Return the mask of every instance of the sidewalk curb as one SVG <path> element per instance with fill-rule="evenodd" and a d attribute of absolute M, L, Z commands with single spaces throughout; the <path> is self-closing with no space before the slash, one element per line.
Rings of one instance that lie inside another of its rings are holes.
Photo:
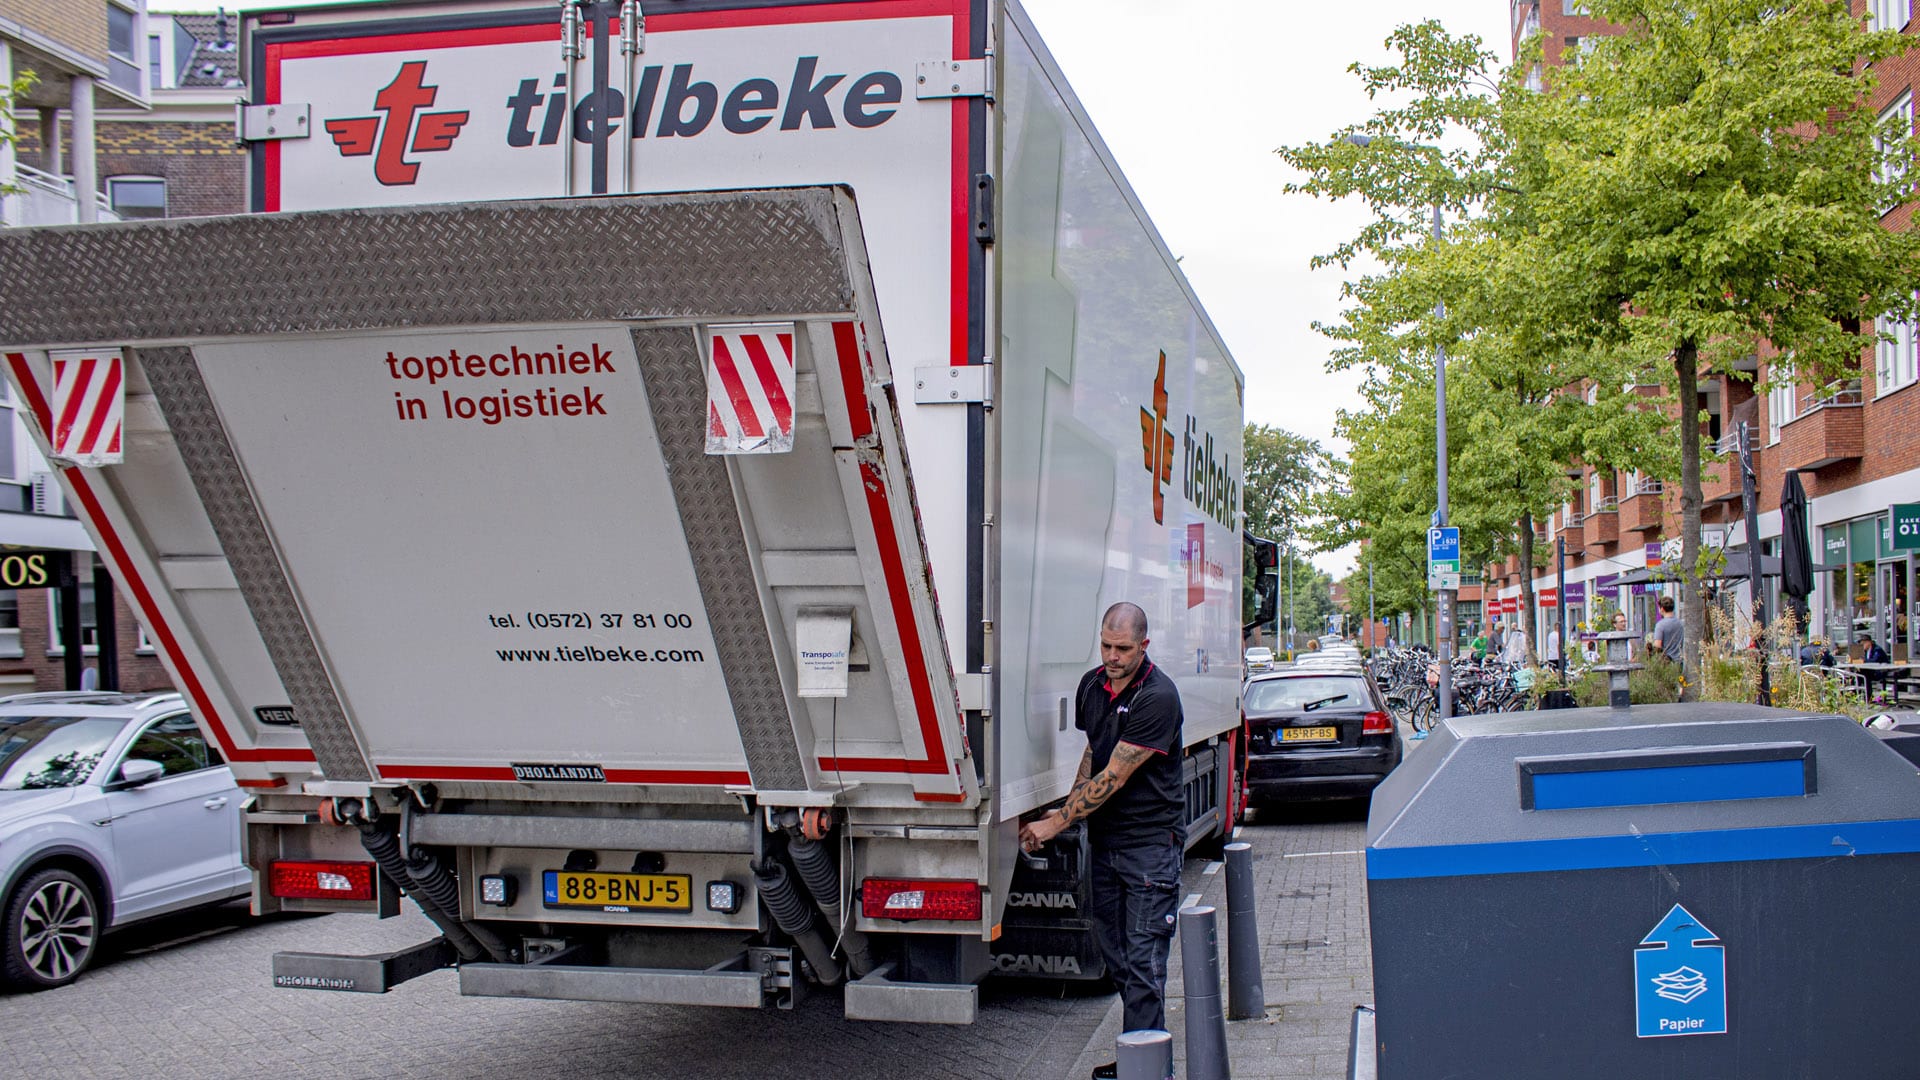
<path fill-rule="evenodd" d="M 1076 1080 L 1090 1076 L 1093 1068 L 1114 1060 L 1117 1041 L 1122 1025 L 1122 1003 L 1116 994 L 1107 1013 L 1090 1037 L 1071 1067 L 1066 1080 Z"/>

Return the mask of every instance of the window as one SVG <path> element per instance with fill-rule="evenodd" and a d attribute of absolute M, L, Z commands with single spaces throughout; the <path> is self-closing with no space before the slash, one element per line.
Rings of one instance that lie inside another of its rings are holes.
<path fill-rule="evenodd" d="M 1911 0 L 1869 0 L 1870 28 L 1877 30 L 1900 30 L 1909 22 L 1911 11 Z"/>
<path fill-rule="evenodd" d="M 1780 383 L 1771 389 L 1768 396 L 1768 421 L 1767 446 L 1779 443 L 1781 427 L 1797 417 L 1797 386 L 1791 381 L 1791 372 L 1781 371 L 1778 376 Z"/>
<path fill-rule="evenodd" d="M 9 658 L 20 658 L 24 656 L 20 641 L 19 616 L 19 595 L 17 590 L 0 590 L 0 657 Z"/>
<path fill-rule="evenodd" d="M 108 6 L 108 55 L 130 62 L 135 58 L 134 44 L 136 14 L 130 10 L 109 2 Z"/>
<path fill-rule="evenodd" d="M 140 28 L 141 17 L 137 12 L 116 2 L 107 4 L 108 26 L 108 65 L 106 83 L 135 98 L 141 98 L 145 96 L 148 71 L 142 52 L 146 39 Z"/>
<path fill-rule="evenodd" d="M 1525 85 L 1528 90 L 1537 93 L 1543 91 L 1543 83 L 1541 65 L 1535 64 L 1529 70 Z"/>
<path fill-rule="evenodd" d="M 156 177 L 112 177 L 107 180 L 109 204 L 122 220 L 166 218 L 167 199 L 166 180 Z"/>
<path fill-rule="evenodd" d="M 1914 383 L 1920 376 L 1920 345 L 1916 341 L 1915 323 L 1882 316 L 1876 322 L 1876 327 L 1882 338 L 1876 345 L 1876 396 L 1880 396 Z"/>
<path fill-rule="evenodd" d="M 0 482 L 11 482 L 17 480 L 14 440 L 17 429 L 14 423 L 14 398 L 9 384 L 0 381 Z"/>
<path fill-rule="evenodd" d="M 1881 183 L 1897 183 L 1906 176 L 1908 163 L 1900 154 L 1904 153 L 1904 142 L 1895 142 L 1913 136 L 1913 95 L 1909 89 L 1897 96 L 1890 105 L 1879 114 L 1875 145 L 1877 153 L 1875 180 Z M 1897 202 L 1886 207 L 1891 209 Z"/>
<path fill-rule="evenodd" d="M 96 614 L 96 607 L 90 569 L 83 566 L 76 566 L 76 573 L 81 575 L 80 596 L 81 632 L 84 652 L 91 654 L 97 651 L 98 642 Z M 46 589 L 45 593 L 50 613 L 48 655 L 64 655 L 60 607 L 60 589 Z"/>
<path fill-rule="evenodd" d="M 1592 513 L 1598 510 L 1604 498 L 1604 486 L 1602 474 L 1599 470 L 1595 470 L 1591 475 L 1589 486 L 1588 511 Z"/>
<path fill-rule="evenodd" d="M 161 35 L 149 34 L 147 40 L 147 69 L 148 85 L 151 90 L 161 89 L 166 85 L 163 72 L 163 52 Z"/>
<path fill-rule="evenodd" d="M 129 760 L 151 760 L 163 766 L 162 777 L 186 774 L 223 764 L 216 751 L 209 747 L 190 714 L 180 713 L 156 721 L 136 738 L 122 758 L 123 763 Z"/>
<path fill-rule="evenodd" d="M 1621 494 L 1626 497 L 1630 497 L 1639 493 L 1641 481 L 1640 473 L 1636 468 L 1624 471 Z"/>
<path fill-rule="evenodd" d="M 1778 443 L 1782 427 L 1798 417 L 1798 382 L 1792 368 L 1791 353 L 1775 356 L 1768 361 L 1764 374 L 1765 381 L 1771 384 L 1766 401 L 1766 446 Z"/>
<path fill-rule="evenodd" d="M 1585 17 L 1590 16 L 1587 3 L 1583 0 L 1563 0 L 1563 13 L 1567 15 Z"/>
<path fill-rule="evenodd" d="M 1308 705 L 1317 703 L 1320 708 L 1345 709 L 1357 706 L 1369 706 L 1370 700 L 1364 681 L 1358 678 L 1339 676 L 1312 676 L 1274 679 L 1261 679 L 1248 685 L 1244 707 L 1247 712 L 1301 711 Z"/>

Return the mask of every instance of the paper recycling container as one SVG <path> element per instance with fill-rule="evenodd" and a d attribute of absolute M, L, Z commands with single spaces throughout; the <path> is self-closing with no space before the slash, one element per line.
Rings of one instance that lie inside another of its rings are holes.
<path fill-rule="evenodd" d="M 1909 1007 L 1920 979 L 1920 772 L 1848 719 L 1722 702 L 1470 716 L 1442 724 L 1373 795 L 1366 853 L 1377 1017 L 1374 1051 L 1380 1080 L 1913 1080 L 1920 1075 L 1920 1020 Z"/>

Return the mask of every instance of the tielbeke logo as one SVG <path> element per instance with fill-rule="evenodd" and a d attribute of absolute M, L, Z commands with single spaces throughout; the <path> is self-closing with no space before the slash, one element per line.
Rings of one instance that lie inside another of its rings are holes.
<path fill-rule="evenodd" d="M 1168 397 L 1166 389 L 1166 354 L 1161 350 L 1158 361 L 1158 369 L 1153 386 L 1152 409 L 1140 409 L 1140 417 L 1144 464 L 1151 477 L 1154 522 L 1164 524 L 1164 487 L 1171 481 L 1173 438 L 1167 427 L 1168 411 Z"/>
<path fill-rule="evenodd" d="M 1193 508 L 1229 528 L 1237 528 L 1240 483 L 1230 457 L 1223 457 L 1212 433 L 1202 431 L 1196 418 L 1188 414 L 1182 436 L 1182 493 Z M 1155 523 L 1164 524 L 1165 486 L 1171 482 L 1174 439 L 1168 426 L 1169 402 L 1166 386 L 1166 353 L 1160 351 L 1151 408 L 1140 408 L 1140 420 L 1144 465 L 1152 480 L 1152 499 Z"/>
<path fill-rule="evenodd" d="M 403 186 L 415 183 L 421 164 L 407 160 L 405 154 L 448 151 L 470 117 L 469 110 L 421 112 L 435 103 L 439 87 L 424 84 L 427 61 L 405 61 L 393 81 L 374 95 L 374 108 L 383 115 L 329 119 L 323 123 L 343 157 L 374 155 L 374 177 L 385 186 Z"/>

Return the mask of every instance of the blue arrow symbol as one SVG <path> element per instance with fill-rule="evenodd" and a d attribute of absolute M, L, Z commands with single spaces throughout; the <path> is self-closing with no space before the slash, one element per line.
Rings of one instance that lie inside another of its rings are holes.
<path fill-rule="evenodd" d="M 1667 914 L 1645 937 L 1640 944 L 1644 946 L 1659 945 L 1667 947 L 1678 946 L 1696 946 L 1718 941 L 1717 936 L 1705 927 L 1681 905 L 1675 904 Z"/>
<path fill-rule="evenodd" d="M 1728 1029 L 1725 949 L 1714 934 L 1681 905 L 1675 904 L 1634 950 L 1637 1034 L 1643 1038 L 1692 1035 L 1724 1034 Z"/>

